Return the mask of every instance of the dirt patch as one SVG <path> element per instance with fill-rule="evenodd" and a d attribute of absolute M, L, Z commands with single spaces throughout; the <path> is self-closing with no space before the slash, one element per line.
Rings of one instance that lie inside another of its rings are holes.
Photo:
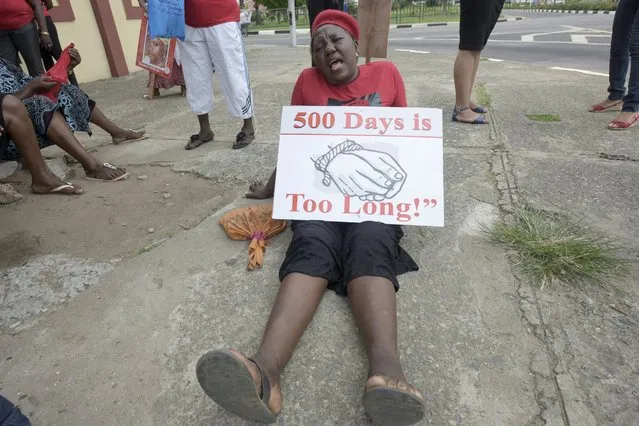
<path fill-rule="evenodd" d="M 169 167 L 144 166 L 129 168 L 131 174 L 128 180 L 115 183 L 85 181 L 82 169 L 76 166 L 76 178 L 74 182 L 85 189 L 85 194 L 75 197 L 56 195 L 35 195 L 30 192 L 30 179 L 25 171 L 20 171 L 11 178 L 16 188 L 24 195 L 24 199 L 13 204 L 0 207 L 0 216 L 4 225 L 0 232 L 0 269 L 21 265 L 33 256 L 62 253 L 81 258 L 90 258 L 100 261 L 109 261 L 115 258 L 127 259 L 145 251 L 176 233 L 194 226 L 216 209 L 232 200 L 236 194 L 223 186 L 187 173 L 173 173 Z M 138 176 L 146 176 L 145 180 L 139 180 Z"/>

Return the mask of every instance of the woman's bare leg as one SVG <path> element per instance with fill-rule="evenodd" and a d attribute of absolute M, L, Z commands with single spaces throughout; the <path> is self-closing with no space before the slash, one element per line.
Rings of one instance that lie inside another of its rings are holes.
<path fill-rule="evenodd" d="M 285 366 L 291 358 L 296 347 L 305 330 L 312 319 L 326 290 L 327 280 L 297 273 L 293 273 L 286 276 L 282 282 L 265 328 L 260 346 L 256 354 L 251 357 L 262 369 L 268 376 L 271 386 L 271 396 L 268 406 L 272 413 L 280 413 L 283 403 L 280 382 L 280 376 Z M 257 365 L 249 360 L 239 352 L 233 351 L 244 363 L 250 372 L 256 384 L 256 390 L 261 391 L 261 377 Z"/>
<path fill-rule="evenodd" d="M 456 96 L 456 101 L 455 108 L 459 110 L 470 108 L 470 104 L 474 80 L 474 76 L 476 72 L 475 67 L 479 63 L 480 55 L 480 51 L 470 51 L 460 50 L 457 56 L 454 66 L 454 77 Z M 457 117 L 460 121 L 471 122 L 481 116 L 469 109 L 467 109 L 457 115 Z"/>
<path fill-rule="evenodd" d="M 104 163 L 93 156 L 85 149 L 75 137 L 64 118 L 59 112 L 55 112 L 48 129 L 47 136 L 50 140 L 77 160 L 83 167 L 88 177 L 104 180 L 113 180 L 126 174 L 126 170 L 118 168 L 114 170 L 104 166 Z"/>
<path fill-rule="evenodd" d="M 106 117 L 102 111 L 96 106 L 95 106 L 90 117 L 90 122 L 96 125 L 106 131 L 111 135 L 114 144 L 118 144 L 128 140 L 138 139 L 144 136 L 145 132 L 128 130 L 123 129 Z"/>
<path fill-rule="evenodd" d="M 2 104 L 2 113 L 5 123 L 5 131 L 14 142 L 20 151 L 24 159 L 24 162 L 30 173 L 32 178 L 32 189 L 34 193 L 48 193 L 52 190 L 66 184 L 52 173 L 46 164 L 41 154 L 36 135 L 31 121 L 27 111 L 23 104 L 18 98 L 11 96 L 4 96 Z M 83 193 L 82 189 L 76 186 L 69 188 L 65 188 L 57 193 L 75 195 Z"/>

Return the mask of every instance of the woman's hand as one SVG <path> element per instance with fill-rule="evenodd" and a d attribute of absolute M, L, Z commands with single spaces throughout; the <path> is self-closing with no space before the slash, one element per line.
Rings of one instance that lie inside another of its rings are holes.
<path fill-rule="evenodd" d="M 51 50 L 53 46 L 53 42 L 48 32 L 41 32 L 40 35 L 40 42 L 46 51 L 50 51 Z"/>
<path fill-rule="evenodd" d="M 274 194 L 272 189 L 269 186 L 262 183 L 256 183 L 251 184 L 249 188 L 249 193 L 246 194 L 245 197 L 251 199 L 265 199 L 272 198 Z"/>
<path fill-rule="evenodd" d="M 29 92 L 30 96 L 47 91 L 54 87 L 59 83 L 49 77 L 49 76 L 43 75 L 36 77 L 28 83 L 27 88 Z"/>
<path fill-rule="evenodd" d="M 78 50 L 74 48 L 70 48 L 69 52 L 71 59 L 68 69 L 68 72 L 71 72 L 75 67 L 81 63 L 81 57 Z"/>

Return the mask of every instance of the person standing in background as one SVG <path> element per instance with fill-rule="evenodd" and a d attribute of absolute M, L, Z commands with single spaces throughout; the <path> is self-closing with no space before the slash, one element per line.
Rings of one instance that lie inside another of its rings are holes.
<path fill-rule="evenodd" d="M 309 17 L 309 28 L 313 28 L 313 23 L 317 15 L 323 11 L 330 9 L 334 9 L 342 11 L 346 11 L 345 9 L 344 0 L 307 0 L 307 6 Z M 315 62 L 313 57 L 312 60 L 312 67 L 315 67 Z"/>
<path fill-rule="evenodd" d="M 180 48 L 182 65 L 187 89 L 187 99 L 193 112 L 197 115 L 200 128 L 199 132 L 191 136 L 184 149 L 191 150 L 215 138 L 210 124 L 209 115 L 214 106 L 212 79 L 214 71 L 220 75 L 222 89 L 231 115 L 243 118 L 243 125 L 236 137 L 232 149 L 239 149 L 248 146 L 255 138 L 253 119 L 253 101 L 245 49 L 240 27 L 240 9 L 237 0 L 185 0 L 185 16 L 186 28 L 184 41 L 177 41 Z"/>
<path fill-rule="evenodd" d="M 454 77 L 456 96 L 455 106 L 453 110 L 452 121 L 471 124 L 488 124 L 486 116 L 488 109 L 471 101 L 472 91 L 479 65 L 481 52 L 485 47 L 501 13 L 505 0 L 461 0 L 460 7 L 460 34 L 459 51 L 454 66 Z"/>
<path fill-rule="evenodd" d="M 52 68 L 55 63 L 60 57 L 62 53 L 62 48 L 54 21 L 48 12 L 54 7 L 53 0 L 42 0 L 43 10 L 47 26 L 47 30 L 49 33 L 53 44 L 51 49 L 47 50 L 41 45 L 40 52 L 44 66 L 47 71 Z M 78 86 L 78 81 L 73 71 L 68 77 L 71 84 Z"/>
<path fill-rule="evenodd" d="M 17 67 L 20 63 L 19 53 L 24 60 L 30 75 L 37 76 L 45 73 L 40 52 L 40 45 L 47 51 L 52 50 L 53 44 L 46 22 L 41 0 L 0 0 L 0 57 Z"/>
<path fill-rule="evenodd" d="M 169 89 L 179 85 L 181 88 L 181 95 L 186 97 L 186 87 L 183 72 L 181 65 L 180 52 L 179 46 L 176 45 L 173 64 L 170 77 L 166 78 L 159 75 L 152 76 L 153 73 L 149 71 L 149 78 L 147 84 L 147 88 L 151 88 L 153 84 L 153 96 L 145 96 L 146 99 L 152 99 L 160 96 L 160 89 Z M 139 6 L 144 9 L 146 15 L 148 15 L 148 0 L 138 0 Z"/>

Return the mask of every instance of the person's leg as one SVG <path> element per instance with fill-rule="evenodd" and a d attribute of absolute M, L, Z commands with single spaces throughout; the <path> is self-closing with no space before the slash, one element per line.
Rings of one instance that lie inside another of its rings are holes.
<path fill-rule="evenodd" d="M 609 128 L 613 130 L 630 128 L 639 125 L 639 3 L 636 2 L 632 7 L 625 9 L 625 13 L 630 13 L 634 18 L 633 25 L 630 31 L 629 53 L 630 57 L 630 71 L 628 87 L 628 92 L 623 99 L 623 106 L 621 111 L 614 120 L 609 123 Z"/>
<path fill-rule="evenodd" d="M 344 258 L 345 269 L 344 276 L 348 283 L 347 291 L 353 314 L 363 337 L 369 364 L 364 404 L 368 414 L 378 423 L 390 419 L 395 424 L 412 424 L 420 420 L 424 414 L 422 397 L 415 387 L 409 384 L 404 374 L 400 361 L 397 338 L 396 292 L 398 288 L 396 274 L 403 271 L 401 266 L 399 242 L 403 236 L 400 227 L 372 222 L 357 224 L 348 224 L 344 239 L 344 246 L 348 248 Z M 395 401 L 394 407 L 386 407 L 381 401 L 386 398 Z"/>
<path fill-rule="evenodd" d="M 90 116 L 89 121 L 106 131 L 111 135 L 114 144 L 119 144 L 124 142 L 137 140 L 145 137 L 143 131 L 126 130 L 114 123 L 108 118 L 104 114 L 96 105 L 93 109 Z"/>
<path fill-rule="evenodd" d="M 466 123 L 486 123 L 485 116 L 472 111 L 471 98 L 474 80 L 479 64 L 481 51 L 485 43 L 483 39 L 490 16 L 486 1 L 470 0 L 462 0 L 460 4 L 460 34 L 459 51 L 454 64 L 454 78 L 456 97 L 453 115 L 453 120 Z"/>
<path fill-rule="evenodd" d="M 45 71 L 40 53 L 40 44 L 38 31 L 35 23 L 31 22 L 17 30 L 13 33 L 12 37 L 19 52 L 24 59 L 26 65 L 31 76 L 37 76 L 45 73 Z"/>
<path fill-rule="evenodd" d="M 88 178 L 100 180 L 111 181 L 121 180 L 129 174 L 125 169 L 112 166 L 107 163 L 102 162 L 89 153 L 85 149 L 75 137 L 61 113 L 55 112 L 51 121 L 48 127 L 46 135 L 49 140 L 54 143 L 78 161 L 83 167 Z"/>
<path fill-rule="evenodd" d="M 205 29 L 207 41 L 213 61 L 220 76 L 222 89 L 231 115 L 243 118 L 242 128 L 236 137 L 236 141 L 232 148 L 236 149 L 244 147 L 251 143 L 255 136 L 255 132 L 253 124 L 253 101 L 245 49 L 239 25 L 233 21 Z"/>
<path fill-rule="evenodd" d="M 328 282 L 338 279 L 340 272 L 337 263 L 341 250 L 341 233 L 339 224 L 324 222 L 296 222 L 292 224 L 293 236 L 280 272 L 282 282 L 265 328 L 260 346 L 256 354 L 249 359 L 237 351 L 232 352 L 244 365 L 252 377 L 257 395 L 261 396 L 259 391 L 270 392 L 270 399 L 264 402 L 272 414 L 279 414 L 283 404 L 280 383 L 280 376 L 285 366 L 291 358 L 296 347 L 306 328 L 312 319 L 326 289 Z M 244 418 L 253 419 L 247 414 L 249 410 L 236 400 L 240 395 L 228 394 L 234 390 L 222 388 L 219 376 L 225 374 L 215 364 L 209 353 L 203 357 L 204 361 L 198 367 L 198 378 L 203 388 L 218 404 Z M 270 383 L 270 389 L 262 389 L 260 368 Z"/>
<path fill-rule="evenodd" d="M 62 181 L 53 174 L 47 166 L 41 154 L 40 149 L 33 125 L 24 104 L 17 98 L 10 95 L 2 97 L 1 110 L 4 123 L 4 130 L 9 137 L 20 151 L 25 165 L 31 174 L 32 182 L 32 189 L 34 193 L 43 194 L 49 193 L 56 188 L 62 188 L 57 193 L 74 195 L 83 193 L 82 189 L 76 186 L 72 186 Z"/>
<path fill-rule="evenodd" d="M 200 129 L 198 134 L 192 135 L 185 148 L 192 149 L 197 147 L 206 142 L 213 140 L 214 134 L 210 125 L 209 114 L 213 109 L 214 104 L 212 80 L 213 70 L 213 60 L 210 55 L 202 29 L 186 26 L 186 38 L 184 42 L 179 42 L 182 66 L 186 87 L 197 88 L 197 90 L 187 90 L 187 100 L 193 112 L 197 115 Z"/>
<path fill-rule="evenodd" d="M 19 66 L 19 59 L 18 52 L 13 40 L 12 35 L 12 31 L 4 30 L 0 30 L 0 57 L 9 63 L 15 66 Z"/>

